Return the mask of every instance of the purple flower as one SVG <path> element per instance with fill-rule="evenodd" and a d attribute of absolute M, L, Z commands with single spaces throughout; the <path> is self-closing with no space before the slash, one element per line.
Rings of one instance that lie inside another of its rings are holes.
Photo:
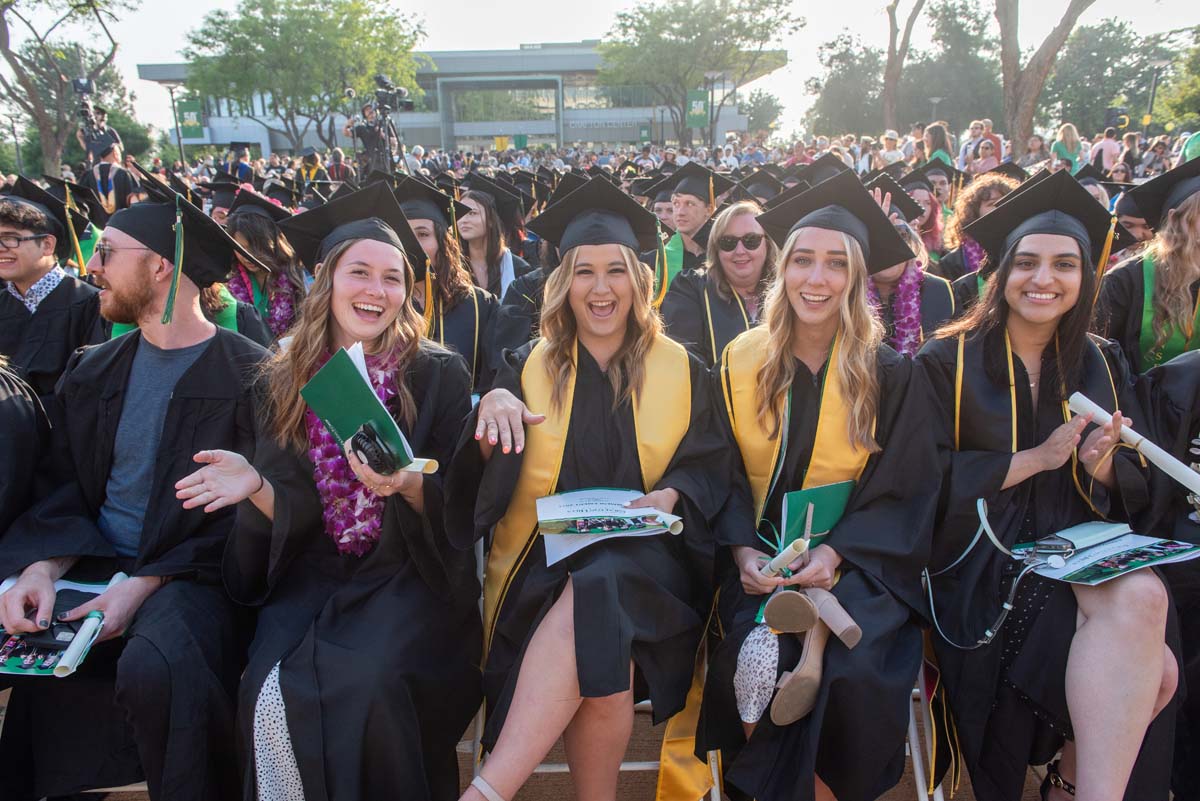
<path fill-rule="evenodd" d="M 895 350 L 903 355 L 913 356 L 922 344 L 923 336 L 921 321 L 921 290 L 925 274 L 919 261 L 906 268 L 898 281 L 891 299 L 893 315 L 894 332 L 888 341 Z M 871 279 L 868 283 L 868 300 L 878 312 L 882 304 L 875 282 Z"/>

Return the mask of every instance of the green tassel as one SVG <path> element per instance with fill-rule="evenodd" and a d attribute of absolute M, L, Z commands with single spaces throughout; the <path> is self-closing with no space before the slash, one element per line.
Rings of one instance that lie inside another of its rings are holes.
<path fill-rule="evenodd" d="M 178 291 L 184 255 L 184 236 L 183 213 L 181 206 L 183 199 L 178 193 L 175 197 L 176 217 L 174 228 L 175 234 L 174 266 L 171 284 L 161 320 L 162 324 L 169 324 L 172 319 Z"/>

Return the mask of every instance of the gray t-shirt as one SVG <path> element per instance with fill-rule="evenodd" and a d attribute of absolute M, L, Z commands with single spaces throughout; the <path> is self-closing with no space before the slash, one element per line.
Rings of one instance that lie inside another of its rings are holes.
<path fill-rule="evenodd" d="M 211 342 L 211 338 L 195 345 L 179 349 L 163 350 L 142 339 L 133 360 L 115 440 L 112 463 L 106 488 L 106 497 L 97 522 L 98 528 L 120 556 L 137 556 L 144 523 L 144 518 L 153 482 L 155 465 L 169 401 L 177 383 Z"/>

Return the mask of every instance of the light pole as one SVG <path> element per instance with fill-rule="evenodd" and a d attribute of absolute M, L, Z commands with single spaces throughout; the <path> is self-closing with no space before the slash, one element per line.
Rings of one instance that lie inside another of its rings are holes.
<path fill-rule="evenodd" d="M 1160 59 L 1149 62 L 1153 69 L 1152 81 L 1146 116 L 1143 121 L 1143 125 L 1148 127 L 1151 123 L 1156 94 L 1157 84 L 1161 70 L 1170 65 L 1171 61 L 1163 59 Z"/>
<path fill-rule="evenodd" d="M 939 97 L 930 97 L 929 100 L 931 102 L 932 108 L 930 122 L 931 124 L 937 120 L 937 110 L 938 104 L 945 98 Z"/>
<path fill-rule="evenodd" d="M 16 115 L 8 115 L 10 123 L 14 145 L 15 156 L 17 169 L 18 174 L 23 174 L 23 167 L 20 143 L 17 131 L 17 119 Z"/>
<path fill-rule="evenodd" d="M 186 166 L 186 159 L 182 139 L 182 135 L 177 112 L 175 97 L 175 91 L 183 85 L 177 82 L 164 82 L 163 84 L 169 93 L 175 128 L 177 136 L 177 143 L 179 151 L 181 165 Z"/>
<path fill-rule="evenodd" d="M 710 153 L 715 149 L 715 124 L 716 116 L 714 113 L 714 106 L 715 84 L 717 80 L 723 78 L 724 73 L 717 71 L 709 71 L 704 73 L 708 90 L 708 141 Z"/>

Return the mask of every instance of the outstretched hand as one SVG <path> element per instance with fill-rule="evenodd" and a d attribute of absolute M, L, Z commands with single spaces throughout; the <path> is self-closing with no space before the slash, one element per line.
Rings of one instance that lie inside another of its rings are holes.
<path fill-rule="evenodd" d="M 175 485 L 177 498 L 184 501 L 183 508 L 192 509 L 202 506 L 207 514 L 249 498 L 263 486 L 262 477 L 241 454 L 224 450 L 206 450 L 194 455 L 193 460 L 205 466 L 180 480 Z"/>
<path fill-rule="evenodd" d="M 504 453 L 522 453 L 525 443 L 525 425 L 539 425 L 546 419 L 544 414 L 534 413 L 510 391 L 503 389 L 496 389 L 487 393 L 479 402 L 475 438 L 480 444 L 481 453 L 485 459 L 489 459 L 495 446 L 499 443 Z"/>

